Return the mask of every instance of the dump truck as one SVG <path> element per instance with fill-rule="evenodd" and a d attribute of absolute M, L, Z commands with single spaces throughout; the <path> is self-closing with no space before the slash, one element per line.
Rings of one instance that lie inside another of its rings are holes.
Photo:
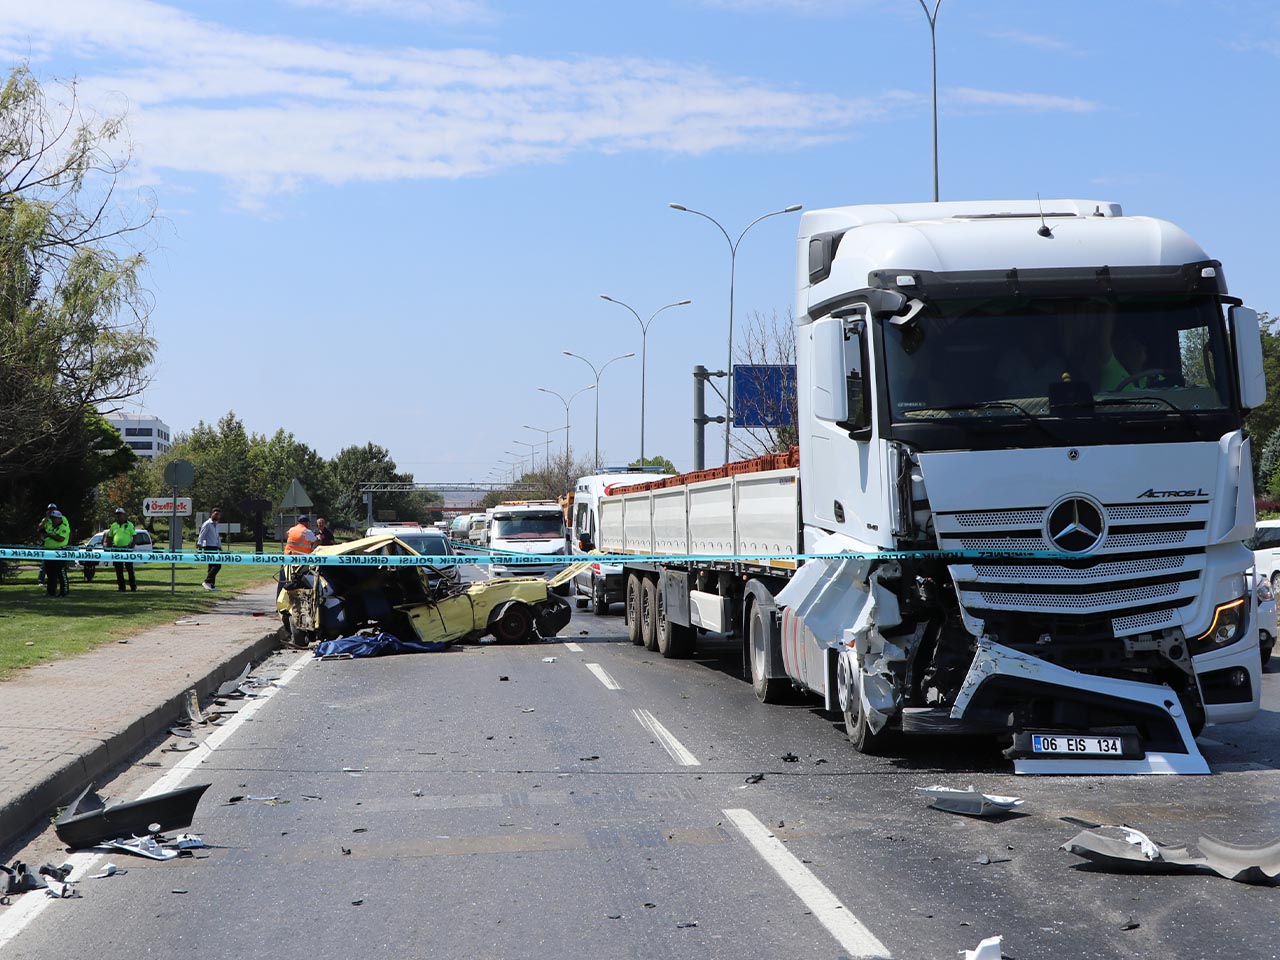
<path fill-rule="evenodd" d="M 1228 293 L 1222 265 L 1172 222 L 1124 213 L 1115 202 L 1072 199 L 851 206 L 806 212 L 800 222 L 795 309 L 798 450 L 608 492 L 600 501 L 597 535 L 578 545 L 637 558 L 622 566 L 630 638 L 670 657 L 688 656 L 701 632 L 741 637 L 744 668 L 760 701 L 772 702 L 798 688 L 844 716 L 850 740 L 865 753 L 905 749 L 905 734 L 981 733 L 1002 737 L 1017 772 L 1206 773 L 1194 739 L 1204 725 L 1246 721 L 1259 710 L 1261 670 L 1247 539 L 1255 527 L 1251 455 L 1243 417 L 1266 397 L 1257 314 Z"/>

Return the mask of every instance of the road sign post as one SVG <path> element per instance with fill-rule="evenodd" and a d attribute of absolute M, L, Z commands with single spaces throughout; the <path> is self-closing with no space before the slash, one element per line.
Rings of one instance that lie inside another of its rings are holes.
<path fill-rule="evenodd" d="M 190 488 L 194 480 L 194 466 L 189 460 L 177 459 L 166 464 L 163 474 L 163 479 L 172 489 L 172 502 L 170 506 L 170 549 L 175 552 L 181 549 L 181 535 L 177 523 L 179 503 L 178 492 L 180 488 Z M 171 593 L 176 593 L 176 564 L 171 562 Z"/>

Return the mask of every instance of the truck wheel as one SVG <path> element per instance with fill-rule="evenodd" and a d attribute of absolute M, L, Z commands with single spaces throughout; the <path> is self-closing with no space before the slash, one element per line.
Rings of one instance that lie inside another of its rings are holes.
<path fill-rule="evenodd" d="M 660 584 L 656 584 L 656 634 L 658 651 L 665 658 L 686 658 L 692 654 L 694 645 L 694 633 L 690 627 L 674 623 L 668 618 L 664 592 L 661 588 Z"/>
<path fill-rule="evenodd" d="M 525 604 L 517 603 L 508 607 L 492 626 L 492 633 L 500 643 L 513 643 L 520 642 L 529 638 L 533 630 L 533 618 L 529 609 Z"/>
<path fill-rule="evenodd" d="M 640 623 L 640 610 L 642 587 L 640 578 L 635 574 L 629 574 L 626 581 L 625 610 L 624 614 L 629 638 L 633 644 L 640 645 L 643 641 Z"/>
<path fill-rule="evenodd" d="M 862 709 L 860 689 L 861 676 L 852 656 L 841 654 L 838 665 L 838 690 L 839 702 L 845 719 L 847 736 L 855 749 L 862 754 L 877 755 L 886 752 L 892 737 L 891 731 L 886 727 L 877 732 L 872 730 Z"/>
<path fill-rule="evenodd" d="M 656 582 L 652 578 L 645 577 L 641 582 L 640 605 L 640 628 L 642 641 L 647 650 L 656 652 L 658 648 L 657 641 L 657 598 L 658 594 Z"/>
<path fill-rule="evenodd" d="M 572 587 L 572 592 L 576 609 L 585 609 L 588 604 L 588 597 L 582 595 L 576 580 L 571 581 Z"/>
<path fill-rule="evenodd" d="M 751 610 L 746 641 L 749 645 L 752 685 L 757 699 L 764 703 L 778 703 L 784 699 L 786 691 L 786 680 L 782 678 L 770 678 L 766 674 L 769 633 L 759 603 L 754 603 Z"/>
<path fill-rule="evenodd" d="M 598 616 L 604 616 L 608 615 L 610 606 L 605 589 L 605 585 L 603 580 L 597 580 L 593 582 L 591 602 L 593 613 Z"/>

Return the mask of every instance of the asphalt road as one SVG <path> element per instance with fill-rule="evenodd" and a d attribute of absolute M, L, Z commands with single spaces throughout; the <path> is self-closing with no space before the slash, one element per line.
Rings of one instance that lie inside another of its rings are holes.
<path fill-rule="evenodd" d="M 193 859 L 158 863 L 112 854 L 128 875 L 82 882 L 80 900 L 50 901 L 1 950 L 4 958 L 189 956 L 315 960 L 362 958 L 832 958 L 885 951 L 899 958 L 950 958 L 999 933 L 1007 957 L 1275 957 L 1280 950 L 1280 889 L 1249 887 L 1214 877 L 1117 875 L 1093 871 L 1057 847 L 1077 832 L 1062 816 L 1138 826 L 1163 843 L 1194 841 L 1202 833 L 1251 845 L 1280 835 L 1280 692 L 1274 672 L 1265 676 L 1264 714 L 1249 725 L 1205 731 L 1213 777 L 1017 777 L 989 743 L 911 740 L 897 759 L 854 754 L 838 721 L 809 702 L 763 707 L 738 675 L 736 646 L 706 638 L 693 661 L 668 661 L 626 642 L 620 619 L 577 611 L 560 641 L 523 646 L 473 645 L 438 654 L 325 663 L 283 654 L 261 672 L 288 680 L 199 765 L 186 782 L 211 782 L 192 829 L 216 847 Z M 930 810 L 912 788 L 937 783 L 1023 796 L 1025 812 L 994 822 Z M 162 771 L 137 765 L 111 787 L 119 797 L 134 797 Z M 30 861 L 65 859 L 48 834 L 26 852 Z M 277 796 L 283 803 L 227 802 L 233 796 Z M 157 752 L 148 760 L 169 767 L 183 755 Z M 14 923 L 0 908 L 0 943 Z"/>

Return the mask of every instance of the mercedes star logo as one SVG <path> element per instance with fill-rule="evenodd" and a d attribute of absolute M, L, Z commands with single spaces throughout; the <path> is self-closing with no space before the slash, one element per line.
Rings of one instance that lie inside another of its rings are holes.
<path fill-rule="evenodd" d="M 1072 553 L 1085 553 L 1097 547 L 1102 541 L 1105 531 L 1105 521 L 1101 507 L 1093 501 L 1079 496 L 1072 496 L 1064 499 L 1051 508 L 1046 517 L 1045 530 L 1051 543 L 1059 550 Z"/>

